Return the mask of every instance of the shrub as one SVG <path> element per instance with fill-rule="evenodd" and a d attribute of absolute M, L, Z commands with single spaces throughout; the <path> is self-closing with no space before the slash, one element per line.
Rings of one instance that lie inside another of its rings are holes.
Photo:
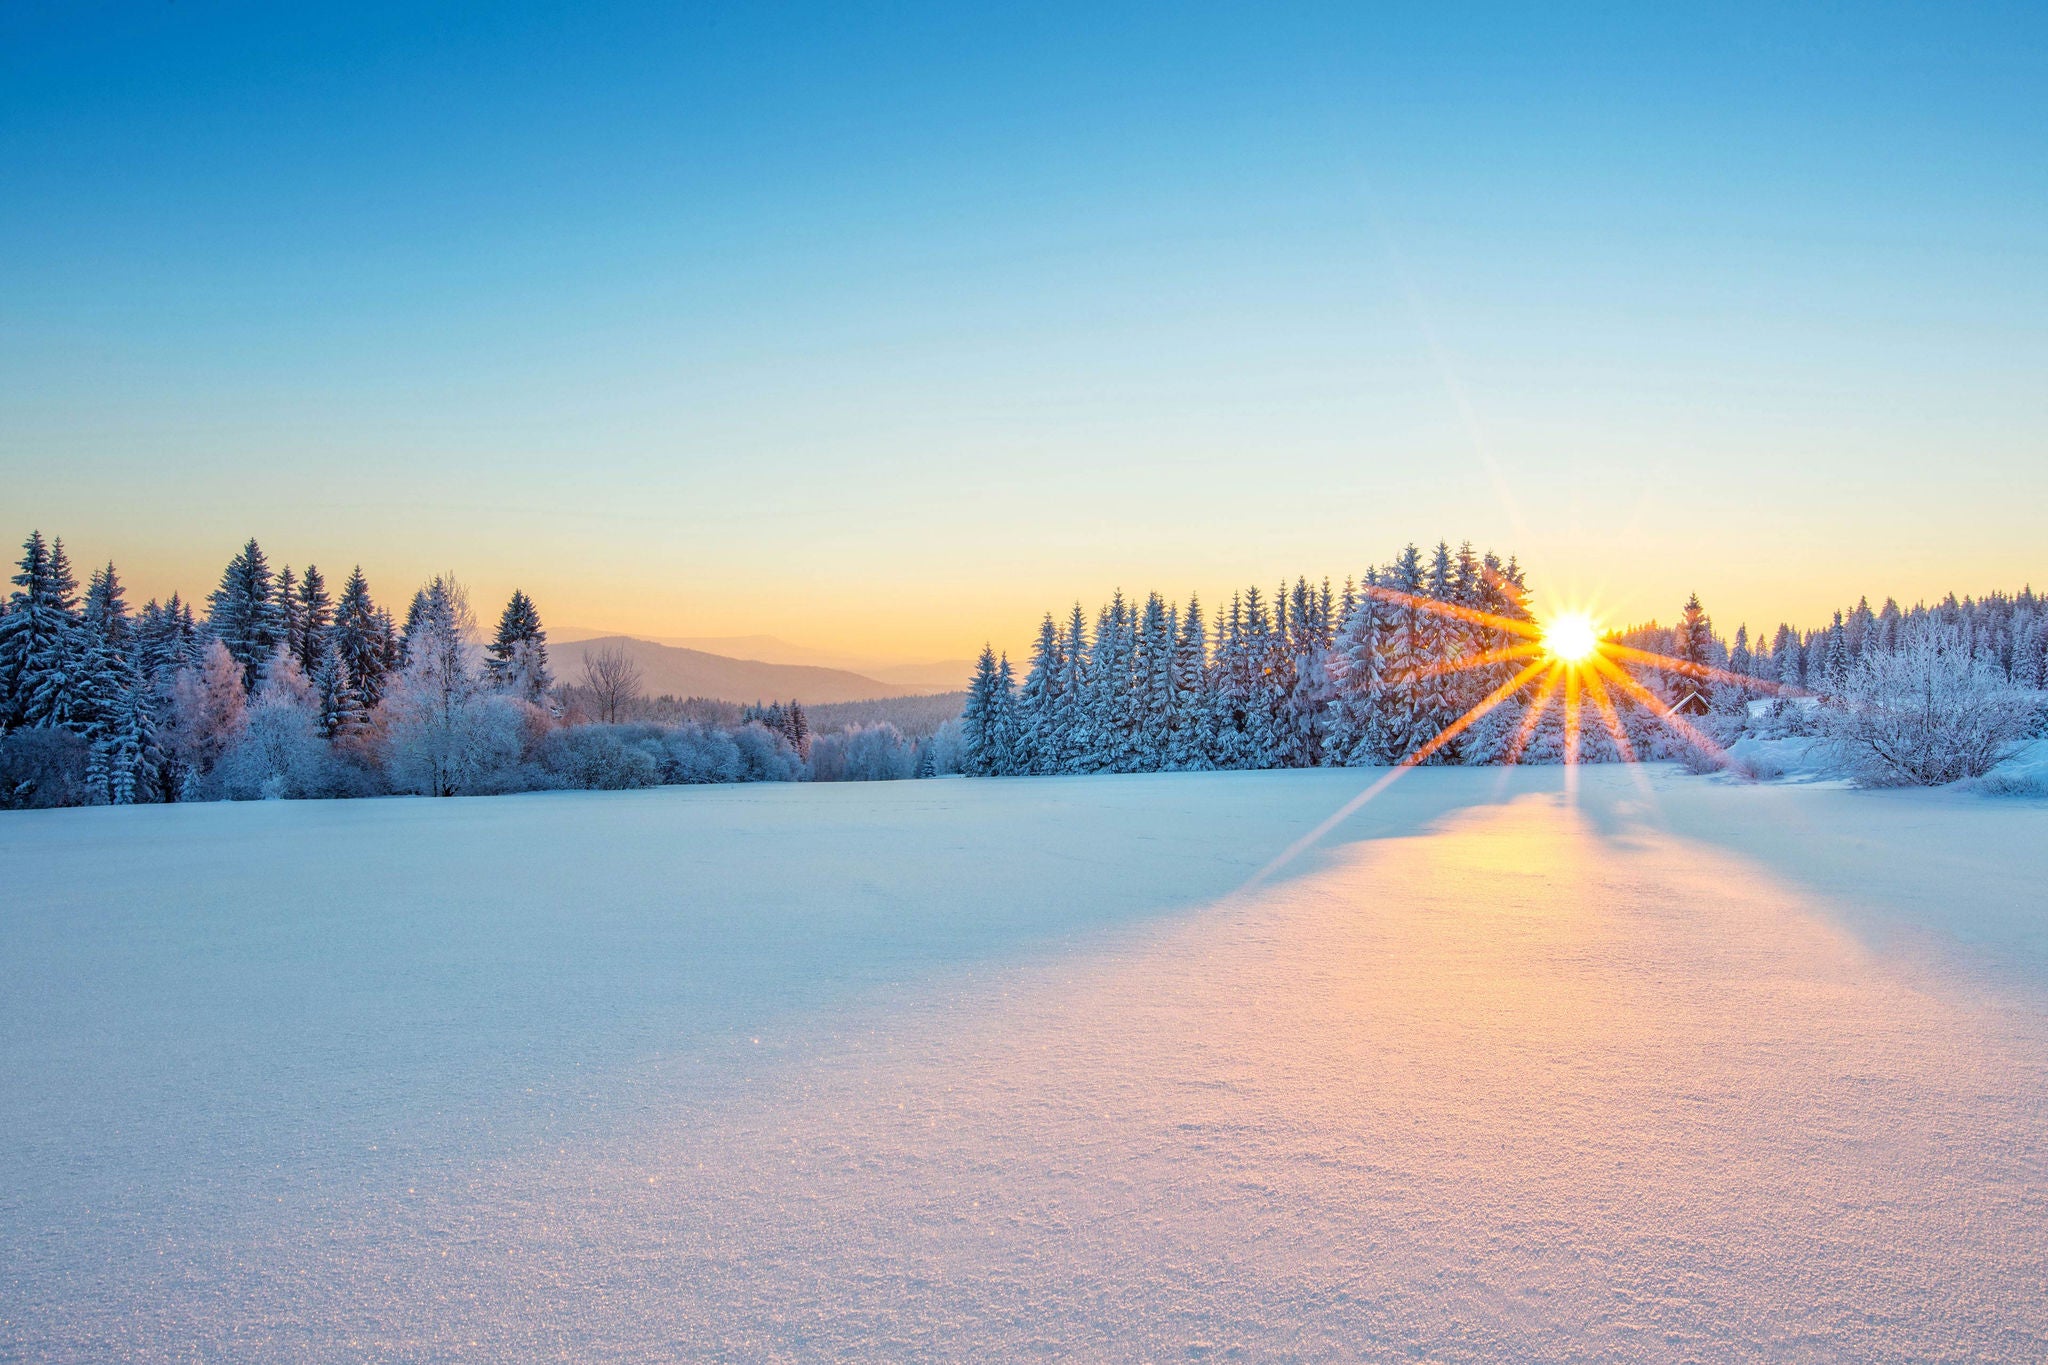
<path fill-rule="evenodd" d="M 1838 704 L 1827 712 L 1826 736 L 1850 774 L 1868 785 L 1936 785 L 1982 776 L 1991 770 L 2009 748 L 2035 731 L 2038 698 L 2012 685 L 1992 665 L 1973 657 L 1954 633 L 1931 632 L 1894 651 L 1868 651 L 1848 672 Z"/>
<path fill-rule="evenodd" d="M 815 738 L 812 745 L 812 775 L 814 780 L 824 782 L 890 780 L 908 779 L 913 775 L 915 753 L 892 724 L 884 722 L 873 726 L 862 726 Z"/>
<path fill-rule="evenodd" d="M 594 724 L 567 727 L 550 733 L 539 746 L 538 761 L 543 771 L 556 780 L 548 785 L 589 790 L 621 790 L 656 785 L 661 779 L 660 767 L 649 740 L 632 732 L 639 727 Z"/>
<path fill-rule="evenodd" d="M 0 739 L 0 809 L 39 809 L 84 803 L 88 746 L 82 738 L 64 729 L 40 727 L 18 730 Z"/>

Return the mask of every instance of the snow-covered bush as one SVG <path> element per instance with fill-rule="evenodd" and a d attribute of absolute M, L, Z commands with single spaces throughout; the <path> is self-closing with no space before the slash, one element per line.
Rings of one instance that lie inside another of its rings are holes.
<path fill-rule="evenodd" d="M 291 651 L 280 647 L 264 669 L 264 681 L 245 711 L 242 728 L 220 759 L 213 778 L 220 794 L 232 800 L 297 799 L 347 794 L 355 786 L 340 773 L 343 765 L 318 732 L 319 698 Z"/>
<path fill-rule="evenodd" d="M 721 729 L 694 724 L 685 724 L 670 731 L 662 738 L 665 755 L 662 767 L 662 781 L 673 783 L 719 783 L 740 781 L 741 763 L 739 750 L 730 733 Z"/>
<path fill-rule="evenodd" d="M 522 706 L 511 697 L 497 693 L 478 694 L 446 704 L 424 701 L 401 684 L 385 702 L 390 712 L 386 738 L 386 767 L 394 790 L 437 796 L 484 794 L 519 789 L 523 784 L 519 770 L 527 721 Z"/>
<path fill-rule="evenodd" d="M 1843 674 L 1838 703 L 1825 714 L 1826 737 L 1849 774 L 1870 785 L 1936 785 L 1986 775 L 2007 751 L 2034 733 L 2038 717 L 2039 695 L 2014 686 L 1989 662 L 1972 657 L 1966 643 L 1955 633 L 1930 631 L 1894 650 L 1870 650 Z"/>
<path fill-rule="evenodd" d="M 738 757 L 740 781 L 798 781 L 804 777 L 804 765 L 795 748 L 784 734 L 756 722 L 748 722 L 729 733 Z"/>
<path fill-rule="evenodd" d="M 593 790 L 619 790 L 657 785 L 662 778 L 659 741 L 645 732 L 647 727 L 592 724 L 568 727 L 549 733 L 539 746 L 537 758 L 549 786 Z"/>
<path fill-rule="evenodd" d="M 70 731 L 53 727 L 32 727 L 0 737 L 0 809 L 35 809 L 82 804 L 85 799 L 88 746 L 85 740 Z"/>
<path fill-rule="evenodd" d="M 1970 786 L 1988 795 L 2016 797 L 2048 798 L 2048 737 L 2044 737 L 2008 757 Z"/>
<path fill-rule="evenodd" d="M 813 779 L 820 782 L 894 780 L 913 777 L 915 753 L 893 724 L 883 723 L 815 737 L 812 746 L 811 770 Z"/>

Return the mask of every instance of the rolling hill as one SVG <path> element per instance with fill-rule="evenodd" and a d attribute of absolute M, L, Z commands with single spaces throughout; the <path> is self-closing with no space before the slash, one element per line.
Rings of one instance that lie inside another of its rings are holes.
<path fill-rule="evenodd" d="M 556 676 L 565 683 L 579 682 L 586 654 L 614 645 L 625 650 L 640 668 L 647 695 L 703 696 L 739 703 L 792 698 L 807 704 L 846 702 L 927 694 L 940 688 L 887 682 L 846 670 L 807 665 L 764 663 L 617 635 L 550 643 L 549 649 Z"/>
<path fill-rule="evenodd" d="M 670 636 L 629 637 L 652 643 L 711 654 L 730 659 L 785 665 L 803 665 L 847 672 L 925 693 L 960 689 L 975 670 L 973 658 L 909 662 L 833 652 L 800 645 L 769 635 L 702 637 Z M 621 635 L 619 631 L 573 626 L 551 627 L 551 641 L 574 642 Z"/>

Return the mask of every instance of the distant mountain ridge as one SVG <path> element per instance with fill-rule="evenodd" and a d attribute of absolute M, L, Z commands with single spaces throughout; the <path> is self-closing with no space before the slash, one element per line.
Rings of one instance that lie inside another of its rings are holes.
<path fill-rule="evenodd" d="M 924 695 L 961 686 L 958 676 L 943 687 L 889 682 L 847 670 L 800 664 L 781 664 L 738 658 L 628 636 L 612 635 L 583 639 L 550 640 L 549 650 L 557 678 L 568 683 L 580 682 L 585 655 L 610 646 L 624 650 L 641 669 L 644 690 L 649 696 L 704 697 L 744 704 L 758 701 L 794 699 L 807 704 L 825 704 Z"/>
<path fill-rule="evenodd" d="M 874 680 L 926 692 L 959 689 L 973 673 L 973 659 L 905 663 L 811 648 L 768 635 L 703 637 L 641 636 L 575 626 L 562 626 L 550 630 L 550 639 L 573 644 L 599 638 L 626 638 L 738 660 L 768 664 L 808 666 L 853 673 Z"/>

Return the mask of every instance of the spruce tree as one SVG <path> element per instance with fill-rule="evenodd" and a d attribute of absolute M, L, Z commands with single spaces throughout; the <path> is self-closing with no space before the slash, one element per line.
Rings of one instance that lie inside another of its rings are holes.
<path fill-rule="evenodd" d="M 996 659 L 992 646 L 986 645 L 979 656 L 962 715 L 962 767 L 964 772 L 974 776 L 991 775 L 995 772 L 1001 740 L 1000 728 L 1002 724 L 998 694 L 999 677 Z"/>
<path fill-rule="evenodd" d="M 1054 707 L 1052 729 L 1047 741 L 1052 759 L 1048 771 L 1071 773 L 1091 770 L 1094 744 L 1089 705 L 1093 690 L 1090 673 L 1092 646 L 1083 611 L 1078 601 L 1072 607 L 1062 645 L 1062 667 Z"/>
<path fill-rule="evenodd" d="M 1173 657 L 1175 646 L 1174 634 L 1163 599 L 1154 591 L 1147 599 L 1137 632 L 1133 682 L 1135 721 L 1132 745 L 1133 767 L 1151 772 L 1167 766 L 1167 747 L 1172 725 L 1174 705 Z"/>
<path fill-rule="evenodd" d="M 49 546 L 37 530 L 25 541 L 6 615 L 0 618 L 0 732 L 19 727 L 63 723 L 68 709 L 68 689 L 78 649 L 76 584 L 61 539 Z"/>
<path fill-rule="evenodd" d="M 328 648 L 328 633 L 333 617 L 332 602 L 318 567 L 309 564 L 300 583 L 297 596 L 300 639 L 296 650 L 301 668 L 310 677 L 317 673 Z"/>
<path fill-rule="evenodd" d="M 285 621 L 275 596 L 272 572 L 257 541 L 251 538 L 225 569 L 219 585 L 209 599 L 209 627 L 243 671 L 245 692 L 253 692 L 261 680 L 262 669 L 285 636 Z"/>
<path fill-rule="evenodd" d="M 501 617 L 493 640 L 486 650 L 485 667 L 493 685 L 531 703 L 538 704 L 544 701 L 552 684 L 545 633 L 533 601 L 516 588 Z"/>
<path fill-rule="evenodd" d="M 384 694 L 387 676 L 394 666 L 390 619 L 372 601 L 362 570 L 358 564 L 346 582 L 336 606 L 328 638 L 350 697 L 349 712 L 363 715 L 374 709 Z"/>
<path fill-rule="evenodd" d="M 1187 608 L 1180 618 L 1172 669 L 1172 725 L 1167 766 L 1176 771 L 1199 771 L 1213 767 L 1212 745 L 1213 701 L 1211 696 L 1207 630 L 1198 596 L 1191 595 Z"/>
<path fill-rule="evenodd" d="M 303 605 L 299 596 L 299 580 L 289 565 L 285 565 L 277 573 L 273 589 L 281 637 L 279 643 L 291 653 L 296 661 L 302 659 L 305 652 L 307 631 Z"/>
<path fill-rule="evenodd" d="M 1042 621 L 1018 700 L 1018 723 L 1020 772 L 1045 773 L 1058 771 L 1059 751 L 1056 714 L 1064 662 L 1058 631 L 1049 611 Z"/>
<path fill-rule="evenodd" d="M 1381 625 L 1386 611 L 1372 593 L 1374 575 L 1368 575 L 1366 590 L 1359 594 L 1340 624 L 1333 646 L 1330 672 L 1335 696 L 1331 729 L 1328 741 L 1329 762 L 1342 766 L 1371 766 L 1387 761 L 1383 755 L 1380 715 L 1384 701 L 1382 685 L 1382 654 Z"/>
<path fill-rule="evenodd" d="M 1022 738 L 1016 702 L 1013 670 L 1005 651 L 998 659 L 994 697 L 994 716 L 991 730 L 994 742 L 990 770 L 996 775 L 1009 776 L 1024 773 Z"/>
<path fill-rule="evenodd" d="M 807 716 L 799 702 L 792 698 L 788 708 L 788 737 L 800 760 L 808 762 L 811 752 L 811 734 Z"/>
<path fill-rule="evenodd" d="M 359 729 L 364 718 L 358 698 L 350 685 L 338 651 L 328 650 L 322 654 L 311 677 L 317 731 L 323 739 L 332 741 L 348 737 Z"/>
<path fill-rule="evenodd" d="M 1674 634 L 1673 656 L 1693 667 L 1673 685 L 1677 697 L 1682 697 L 1688 690 L 1698 692 L 1702 700 L 1711 704 L 1714 698 L 1713 684 L 1704 671 L 1712 663 L 1714 645 L 1711 622 L 1703 608 L 1698 596 L 1695 592 L 1688 599 Z"/>

